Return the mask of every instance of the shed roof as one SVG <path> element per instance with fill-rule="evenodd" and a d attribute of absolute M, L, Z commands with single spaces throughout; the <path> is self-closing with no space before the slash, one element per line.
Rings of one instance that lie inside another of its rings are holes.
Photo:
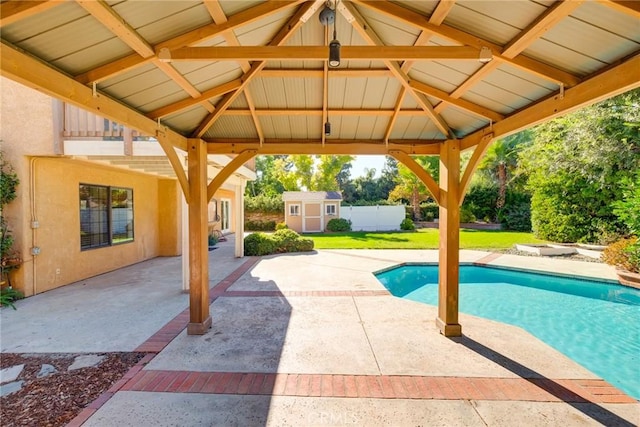
<path fill-rule="evenodd" d="M 184 150 L 190 136 L 208 141 L 209 153 L 229 154 L 251 149 L 260 154 L 316 153 L 387 154 L 396 149 L 409 154 L 435 154 L 438 142 L 460 138 L 463 149 L 475 146 L 484 138 L 503 136 L 570 110 L 640 86 L 640 5 L 630 1 L 481 1 L 477 0 L 401 1 L 339 0 L 335 28 L 343 50 L 339 67 L 327 67 L 328 46 L 333 30 L 320 23 L 319 14 L 326 4 L 324 0 L 258 1 L 155 1 L 111 0 L 104 2 L 78 0 L 41 2 L 2 1 L 1 5 L 2 74 L 148 134 L 157 136 Z M 325 122 L 331 122 L 331 133 L 324 134 Z"/>
<path fill-rule="evenodd" d="M 342 194 L 337 191 L 288 191 L 284 192 L 282 197 L 284 201 L 320 201 L 325 200 L 342 201 Z"/>

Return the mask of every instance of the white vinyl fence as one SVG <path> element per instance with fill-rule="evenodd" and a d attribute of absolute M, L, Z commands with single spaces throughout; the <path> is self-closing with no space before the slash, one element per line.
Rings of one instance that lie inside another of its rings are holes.
<path fill-rule="evenodd" d="M 400 230 L 400 224 L 405 217 L 405 208 L 401 205 L 396 206 L 344 206 L 340 207 L 340 217 L 352 221 L 352 231 L 377 231 Z"/>

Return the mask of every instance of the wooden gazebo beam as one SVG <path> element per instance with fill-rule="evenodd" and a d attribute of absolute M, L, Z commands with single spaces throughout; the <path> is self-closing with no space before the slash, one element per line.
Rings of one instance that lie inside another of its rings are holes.
<path fill-rule="evenodd" d="M 461 139 L 461 149 L 465 150 L 476 146 L 488 134 L 493 134 L 494 139 L 504 137 L 539 123 L 550 120 L 585 106 L 640 87 L 640 53 L 637 53 L 629 59 L 587 80 L 576 86 L 556 94 L 519 111 L 498 122 L 483 128 Z"/>
<path fill-rule="evenodd" d="M 265 17 L 295 6 L 305 1 L 303 0 L 292 0 L 290 1 L 270 1 L 262 3 L 233 15 L 223 25 L 211 24 L 200 27 L 181 35 L 162 42 L 154 46 L 154 50 L 165 48 L 175 48 L 192 45 L 211 39 L 227 31 L 236 29 Z M 144 58 L 134 53 L 125 57 L 98 67 L 75 76 L 76 80 L 82 83 L 100 82 L 143 65 L 152 61 L 153 57 Z"/>
<path fill-rule="evenodd" d="M 410 141 L 392 140 L 387 143 L 381 140 L 376 141 L 366 140 L 346 140 L 342 141 L 326 140 L 323 145 L 322 140 L 273 140 L 267 139 L 261 145 L 259 141 L 244 141 L 222 140 L 208 141 L 208 154 L 238 154 L 250 150 L 255 150 L 257 155 L 311 154 L 328 155 L 387 155 L 393 150 L 412 155 L 435 155 L 439 154 L 442 141 L 438 140 L 427 141 L 423 140 Z"/>

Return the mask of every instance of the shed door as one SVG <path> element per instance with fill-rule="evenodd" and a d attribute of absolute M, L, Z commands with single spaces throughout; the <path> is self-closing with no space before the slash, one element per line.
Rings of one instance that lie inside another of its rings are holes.
<path fill-rule="evenodd" d="M 321 232 L 323 228 L 323 216 L 321 203 L 303 203 L 303 232 Z"/>

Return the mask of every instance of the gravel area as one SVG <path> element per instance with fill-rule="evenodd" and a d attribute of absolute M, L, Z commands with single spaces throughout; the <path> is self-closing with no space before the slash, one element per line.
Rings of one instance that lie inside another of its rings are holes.
<path fill-rule="evenodd" d="M 26 354 L 2 353 L 0 360 L 0 368 L 4 369 L 17 365 L 25 364 L 24 368 L 16 380 L 24 382 L 21 390 L 0 398 L 0 418 L 2 427 L 17 426 L 64 426 L 83 410 L 89 404 L 106 391 L 143 357 L 145 353 L 103 353 L 104 359 L 96 366 L 67 371 L 79 354 Z M 56 372 L 49 375 L 37 378 L 44 364 L 53 366 Z"/>

